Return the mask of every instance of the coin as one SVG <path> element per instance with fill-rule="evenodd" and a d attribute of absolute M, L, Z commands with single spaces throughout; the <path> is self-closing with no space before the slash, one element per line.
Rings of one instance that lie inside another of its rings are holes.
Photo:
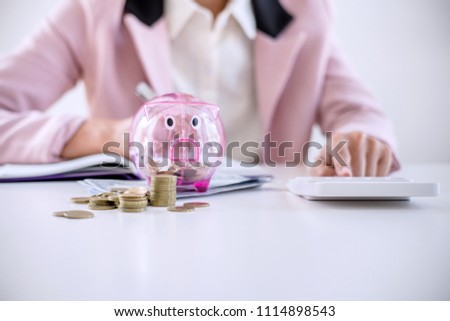
<path fill-rule="evenodd" d="M 104 202 L 108 201 L 108 197 L 106 196 L 98 195 L 94 195 L 89 198 L 90 201 L 99 202 L 104 201 Z"/>
<path fill-rule="evenodd" d="M 191 212 L 195 211 L 195 209 L 191 207 L 177 206 L 173 206 L 175 207 L 169 207 L 167 210 L 171 212 Z"/>
<path fill-rule="evenodd" d="M 111 187 L 109 188 L 110 192 L 118 193 L 122 193 L 126 192 L 129 188 L 125 187 Z"/>
<path fill-rule="evenodd" d="M 177 177 L 173 175 L 160 174 L 152 177 L 150 181 L 150 190 L 148 194 L 147 194 L 150 200 L 150 205 L 157 207 L 170 207 L 175 206 L 176 200 L 176 195 Z"/>
<path fill-rule="evenodd" d="M 142 186 L 138 186 L 140 187 L 135 187 L 131 188 L 124 192 L 124 194 L 136 194 L 145 195 L 147 192 L 148 191 L 146 187 Z"/>
<path fill-rule="evenodd" d="M 129 193 L 131 194 L 123 194 L 119 195 L 119 199 L 122 200 L 130 200 L 141 199 L 145 199 L 147 198 L 146 194 L 135 194 Z"/>
<path fill-rule="evenodd" d="M 160 176 L 163 175 L 174 175 L 173 172 L 169 171 L 161 171 L 163 172 L 159 172 L 156 174 Z"/>
<path fill-rule="evenodd" d="M 90 200 L 90 198 L 88 197 L 73 197 L 72 199 L 71 197 L 71 202 L 77 204 L 88 204 Z"/>
<path fill-rule="evenodd" d="M 132 209 L 141 208 L 146 208 L 148 204 L 148 201 L 141 201 L 139 202 L 123 202 L 119 203 L 119 207 L 122 208 L 128 208 Z"/>
<path fill-rule="evenodd" d="M 124 213 L 141 213 L 146 211 L 146 207 L 142 208 L 135 208 L 137 209 L 129 208 L 123 208 L 119 206 L 119 211 L 123 212 Z"/>
<path fill-rule="evenodd" d="M 119 196 L 117 195 L 111 195 L 113 196 L 108 196 L 108 201 L 113 202 L 119 202 Z"/>
<path fill-rule="evenodd" d="M 89 209 L 94 210 L 100 211 L 111 210 L 116 209 L 116 206 L 114 205 L 109 205 L 111 206 L 105 205 L 106 206 L 96 205 L 92 205 L 90 204 L 88 205 Z"/>
<path fill-rule="evenodd" d="M 210 206 L 210 204 L 206 202 L 188 202 L 183 204 L 184 207 L 201 208 L 205 208 Z"/>
<path fill-rule="evenodd" d="M 64 218 L 75 219 L 87 219 L 95 217 L 93 216 L 95 215 L 91 212 L 87 211 L 68 211 L 64 212 Z"/>
<path fill-rule="evenodd" d="M 66 212 L 62 211 L 60 212 L 55 212 L 54 211 L 53 216 L 60 217 L 64 217 L 64 213 Z"/>
<path fill-rule="evenodd" d="M 104 198 L 109 198 L 107 197 L 117 194 L 113 192 L 107 192 L 103 193 L 97 196 Z"/>

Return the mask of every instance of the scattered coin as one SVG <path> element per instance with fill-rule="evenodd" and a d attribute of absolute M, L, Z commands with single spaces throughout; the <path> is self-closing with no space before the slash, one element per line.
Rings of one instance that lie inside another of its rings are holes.
<path fill-rule="evenodd" d="M 87 204 L 89 209 L 94 210 L 108 210 L 117 209 L 124 213 L 140 213 L 145 212 L 148 205 L 159 207 L 165 207 L 172 212 L 193 212 L 197 208 L 202 208 L 209 207 L 209 203 L 203 202 L 188 202 L 181 206 L 176 206 L 177 186 L 178 177 L 171 172 L 169 171 L 159 173 L 151 178 L 149 190 L 143 186 L 127 188 L 119 187 L 110 188 L 111 191 L 89 197 L 75 197 L 70 200 L 76 204 Z M 76 219 L 91 218 L 95 215 L 88 211 L 63 211 L 53 213 L 54 216 Z"/>
<path fill-rule="evenodd" d="M 175 207 L 170 207 L 169 206 L 168 211 L 173 212 L 192 212 L 196 210 L 192 207 L 178 206 L 173 206 Z"/>
<path fill-rule="evenodd" d="M 64 212 L 64 218 L 75 219 L 87 219 L 95 217 L 93 216 L 95 215 L 91 212 L 87 211 L 68 211 Z"/>
<path fill-rule="evenodd" d="M 71 202 L 77 204 L 88 204 L 90 200 L 90 198 L 88 197 L 73 197 L 72 199 L 71 197 Z"/>
<path fill-rule="evenodd" d="M 210 206 L 210 204 L 206 202 L 187 202 L 189 203 L 184 203 L 184 207 L 201 208 L 206 208 Z"/>
<path fill-rule="evenodd" d="M 60 217 L 64 217 L 64 213 L 66 212 L 62 211 L 60 212 L 55 212 L 54 211 L 53 216 Z"/>

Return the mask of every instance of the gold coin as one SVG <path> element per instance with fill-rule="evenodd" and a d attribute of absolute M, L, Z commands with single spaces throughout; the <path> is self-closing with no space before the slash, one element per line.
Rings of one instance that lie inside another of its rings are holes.
<path fill-rule="evenodd" d="M 87 219 L 95 217 L 93 216 L 95 215 L 91 212 L 87 211 L 68 211 L 64 212 L 64 218 L 75 219 Z"/>
<path fill-rule="evenodd" d="M 115 206 L 115 202 L 110 201 L 104 202 L 92 202 L 92 201 L 87 205 L 90 207 L 112 207 L 114 208 Z"/>
<path fill-rule="evenodd" d="M 116 209 L 116 206 L 115 205 L 107 206 L 103 206 L 93 205 L 89 204 L 89 209 L 94 210 L 100 211 L 111 210 Z"/>
<path fill-rule="evenodd" d="M 165 174 L 159 174 L 155 176 L 152 177 L 152 179 L 156 178 L 157 180 L 168 179 L 172 180 L 177 178 L 176 176 L 172 174 L 168 174 L 164 173 Z"/>
<path fill-rule="evenodd" d="M 173 212 L 191 212 L 195 211 L 195 209 L 191 207 L 177 206 L 173 206 L 175 207 L 170 207 L 169 206 L 168 211 Z"/>
<path fill-rule="evenodd" d="M 88 204 L 90 200 L 90 197 L 73 197 L 72 199 L 71 197 L 71 202 L 77 204 Z"/>
<path fill-rule="evenodd" d="M 119 200 L 119 196 L 117 195 L 111 195 L 113 196 L 108 196 L 108 201 L 113 202 L 118 202 Z"/>
<path fill-rule="evenodd" d="M 119 195 L 119 199 L 145 199 L 147 197 L 145 193 L 143 194 L 139 194 L 131 193 L 129 194 L 123 194 Z"/>
<path fill-rule="evenodd" d="M 124 208 L 143 208 L 147 207 L 148 203 L 149 202 L 121 202 L 123 203 L 119 203 L 119 207 Z"/>
<path fill-rule="evenodd" d="M 100 196 L 94 196 L 89 198 L 90 202 L 99 203 L 104 202 L 108 202 L 108 197 Z"/>
<path fill-rule="evenodd" d="M 107 192 L 103 193 L 97 196 L 100 196 L 98 197 L 108 198 L 108 197 L 116 194 L 117 193 L 110 192 Z"/>
<path fill-rule="evenodd" d="M 210 204 L 206 202 L 188 202 L 183 204 L 184 207 L 201 208 L 206 208 L 210 206 Z"/>
<path fill-rule="evenodd" d="M 160 171 L 162 172 L 158 172 L 157 175 L 158 176 L 163 176 L 161 175 L 170 176 L 174 176 L 174 173 L 170 171 Z"/>
<path fill-rule="evenodd" d="M 150 200 L 150 205 L 157 207 L 171 207 L 175 206 L 176 200 L 176 193 L 177 177 L 173 175 L 159 174 L 151 178 L 150 185 L 150 191 L 146 194 Z"/>
<path fill-rule="evenodd" d="M 140 194 L 145 195 L 147 193 L 148 189 L 146 187 L 142 186 L 138 187 L 135 187 L 131 188 L 124 192 L 124 194 Z"/>
<path fill-rule="evenodd" d="M 95 201 L 97 202 L 90 201 L 89 205 L 98 206 L 111 206 L 115 203 L 112 201 Z"/>
<path fill-rule="evenodd" d="M 54 211 L 53 216 L 58 217 L 64 217 L 64 213 L 66 212 L 63 211 L 61 212 L 55 212 Z"/>
<path fill-rule="evenodd" d="M 122 193 L 126 192 L 129 188 L 125 187 L 111 187 L 109 188 L 110 192 L 117 193 Z"/>
<path fill-rule="evenodd" d="M 134 209 L 130 208 L 125 208 L 119 207 L 119 211 L 125 213 L 141 213 L 146 211 L 146 208 L 138 208 Z"/>

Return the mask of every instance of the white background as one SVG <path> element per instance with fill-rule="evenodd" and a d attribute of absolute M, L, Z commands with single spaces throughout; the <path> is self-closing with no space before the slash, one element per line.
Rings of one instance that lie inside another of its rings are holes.
<path fill-rule="evenodd" d="M 365 81 L 376 95 L 395 124 L 400 144 L 400 157 L 405 162 L 413 162 L 450 161 L 450 123 L 450 0 L 340 0 L 334 1 L 337 15 L 336 31 L 341 44 L 360 77 Z M 36 27 L 54 5 L 63 0 L 0 0 L 0 55 L 10 52 Z M 66 95 L 53 110 L 55 112 L 86 113 L 86 104 L 83 94 L 83 90 L 80 85 L 75 91 Z"/>

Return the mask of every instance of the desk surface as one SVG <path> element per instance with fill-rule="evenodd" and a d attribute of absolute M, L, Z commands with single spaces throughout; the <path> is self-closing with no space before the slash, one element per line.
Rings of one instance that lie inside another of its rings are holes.
<path fill-rule="evenodd" d="M 123 214 L 116 211 L 96 212 L 96 218 L 89 220 L 70 220 L 52 217 L 54 211 L 83 208 L 84 206 L 70 204 L 69 197 L 85 195 L 85 188 L 74 182 L 9 184 L 0 184 L 0 300 L 23 300 L 235 300 L 395 300 L 450 299 L 450 164 L 408 166 L 400 175 L 421 180 L 441 182 L 441 197 L 414 199 L 408 202 L 310 202 L 285 191 L 284 178 L 292 174 L 277 170 L 278 180 L 260 189 L 207 197 L 212 207 L 189 214 L 170 213 L 162 209 L 150 209 L 144 214 Z"/>

